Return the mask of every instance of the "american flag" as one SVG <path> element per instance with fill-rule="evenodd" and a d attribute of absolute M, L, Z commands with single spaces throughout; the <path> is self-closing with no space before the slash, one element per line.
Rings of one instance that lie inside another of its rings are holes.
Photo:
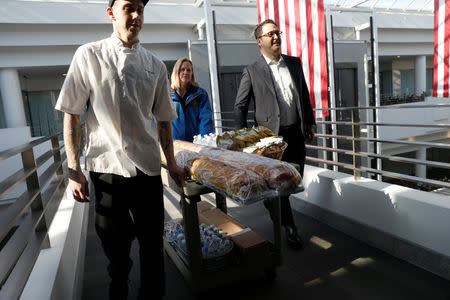
<path fill-rule="evenodd" d="M 449 46 L 450 38 L 449 40 L 450 30 L 450 1 L 442 0 L 435 0 L 434 19 L 434 60 L 433 93 L 433 97 L 449 97 Z"/>
<path fill-rule="evenodd" d="M 279 28 L 283 33 L 282 44 L 282 53 L 287 55 L 296 56 L 301 58 L 304 75 L 309 88 L 311 104 L 313 108 L 328 108 L 328 93 L 326 45 L 325 32 L 325 20 L 323 0 L 257 0 L 258 14 L 258 24 L 267 19 L 272 19 L 278 24 Z M 328 111 L 315 111 L 316 117 L 324 117 L 328 115 Z"/>

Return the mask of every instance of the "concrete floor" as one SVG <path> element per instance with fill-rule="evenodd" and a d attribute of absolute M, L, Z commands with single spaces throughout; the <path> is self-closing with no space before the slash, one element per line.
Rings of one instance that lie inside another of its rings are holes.
<path fill-rule="evenodd" d="M 301 251 L 295 251 L 288 248 L 283 235 L 282 252 L 284 262 L 277 270 L 277 276 L 274 282 L 268 282 L 261 277 L 212 290 L 203 294 L 194 294 L 181 274 L 167 255 L 165 256 L 166 278 L 167 287 L 165 299 L 227 299 L 232 300 L 275 299 L 391 299 L 450 300 L 450 282 L 431 273 L 400 260 L 340 232 L 303 214 L 294 211 L 294 217 L 306 245 Z M 108 281 L 106 270 L 106 261 L 94 229 L 93 220 L 93 207 L 91 207 L 86 252 L 82 300 L 98 300 L 107 299 Z M 269 215 L 261 203 L 240 207 L 228 200 L 228 213 L 239 221 L 245 224 L 267 239 L 272 239 L 272 225 Z M 132 250 L 132 258 L 135 263 L 130 275 L 130 294 L 128 299 L 135 299 L 139 286 L 138 247 L 135 239 Z M 178 207 L 178 197 L 173 192 L 165 190 L 165 198 L 166 220 L 181 216 Z M 212 195 L 206 195 L 203 199 L 213 201 Z"/>

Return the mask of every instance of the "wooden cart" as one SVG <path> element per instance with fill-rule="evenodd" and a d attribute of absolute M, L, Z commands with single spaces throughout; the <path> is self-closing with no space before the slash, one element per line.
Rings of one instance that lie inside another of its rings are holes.
<path fill-rule="evenodd" d="M 273 222 L 274 242 L 268 241 L 268 256 L 231 265 L 219 271 L 206 271 L 203 266 L 197 206 L 201 195 L 215 192 L 210 189 L 193 181 L 184 181 L 182 187 L 177 186 L 170 176 L 166 168 L 162 168 L 162 175 L 163 183 L 180 195 L 180 202 L 184 224 L 187 254 L 187 261 L 183 261 L 171 244 L 164 239 L 164 247 L 168 255 L 172 260 L 190 285 L 194 292 L 202 292 L 221 285 L 225 285 L 234 281 L 243 280 L 265 275 L 269 279 L 274 279 L 276 275 L 276 267 L 282 264 L 281 245 L 281 230 L 280 197 L 274 198 L 273 207 L 274 218 Z M 215 193 L 216 207 L 227 214 L 226 198 L 219 193 Z M 298 191 L 301 191 L 301 186 Z"/>

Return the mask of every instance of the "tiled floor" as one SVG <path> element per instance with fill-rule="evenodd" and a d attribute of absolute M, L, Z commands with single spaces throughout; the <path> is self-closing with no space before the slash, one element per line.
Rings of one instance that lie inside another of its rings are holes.
<path fill-rule="evenodd" d="M 391 299 L 450 300 L 450 282 L 360 242 L 315 220 L 297 212 L 293 212 L 296 222 L 306 243 L 304 249 L 298 252 L 289 249 L 283 239 L 282 250 L 284 262 L 278 269 L 275 281 L 269 282 L 259 278 L 215 289 L 201 295 L 193 294 L 183 277 L 169 258 L 165 255 L 167 288 L 165 299 L 227 299 L 232 300 L 277 299 Z M 98 300 L 107 299 L 108 278 L 106 274 L 106 261 L 93 227 L 93 208 L 91 213 L 87 243 L 84 280 L 83 300 Z M 272 225 L 268 214 L 261 203 L 240 207 L 229 202 L 228 213 L 266 238 L 272 239 Z M 128 299 L 136 299 L 136 294 L 139 287 L 137 244 L 135 240 L 132 251 L 132 258 L 135 263 L 130 275 L 130 294 Z M 178 196 L 166 190 L 165 197 L 166 219 L 181 217 L 178 207 Z M 208 195 L 203 199 L 212 200 L 212 196 Z"/>

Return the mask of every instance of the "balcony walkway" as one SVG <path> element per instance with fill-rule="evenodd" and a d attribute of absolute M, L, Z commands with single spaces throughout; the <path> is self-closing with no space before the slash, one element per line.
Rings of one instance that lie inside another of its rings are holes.
<path fill-rule="evenodd" d="M 287 247 L 283 236 L 282 251 L 284 262 L 277 270 L 277 277 L 274 282 L 266 282 L 263 278 L 259 278 L 212 291 L 200 297 L 193 294 L 183 277 L 167 255 L 165 257 L 167 286 L 165 299 L 175 300 L 188 299 L 226 299 L 230 300 L 277 299 L 365 299 L 391 299 L 450 300 L 450 282 L 424 270 L 398 259 L 338 231 L 305 215 L 294 211 L 294 218 L 306 243 L 302 251 L 296 252 Z M 82 300 L 98 300 L 107 299 L 108 281 L 106 269 L 106 260 L 95 232 L 93 222 L 93 208 L 91 205 L 88 230 Z M 239 207 L 229 200 L 228 213 L 239 221 L 245 224 L 267 239 L 272 239 L 272 224 L 269 216 L 261 202 L 249 206 Z M 132 258 L 135 262 L 130 275 L 130 294 L 128 299 L 135 299 L 139 288 L 138 251 L 136 239 L 132 249 Z M 165 190 L 166 220 L 181 216 L 178 207 L 178 198 L 175 193 Z M 212 196 L 206 195 L 204 199 L 213 201 Z"/>

